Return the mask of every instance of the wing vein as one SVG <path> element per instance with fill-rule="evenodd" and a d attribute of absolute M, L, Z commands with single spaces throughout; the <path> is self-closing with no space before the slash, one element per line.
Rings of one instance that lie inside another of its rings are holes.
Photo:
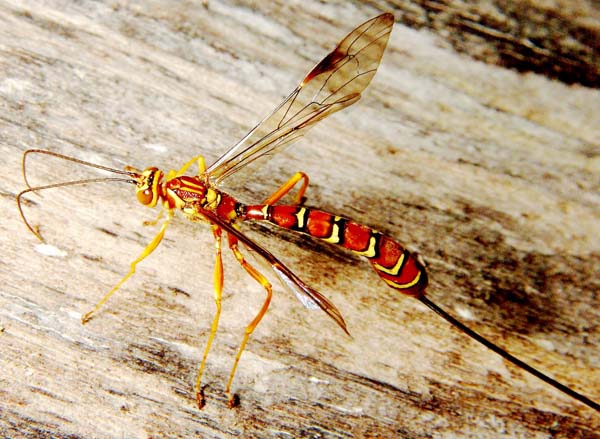
<path fill-rule="evenodd" d="M 205 174 L 214 185 L 243 167 L 290 144 L 303 135 L 305 131 L 324 118 L 356 102 L 376 72 L 389 38 L 394 21 L 393 14 L 383 14 L 362 24 L 351 32 L 324 58 L 312 69 L 286 99 L 259 123 L 253 129 L 206 170 Z"/>

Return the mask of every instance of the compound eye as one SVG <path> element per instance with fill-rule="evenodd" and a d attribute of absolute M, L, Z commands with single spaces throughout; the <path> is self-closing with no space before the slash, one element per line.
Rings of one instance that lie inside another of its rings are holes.
<path fill-rule="evenodd" d="M 151 189 L 147 188 L 148 189 L 138 191 L 136 195 L 139 202 L 144 205 L 148 205 L 151 204 L 154 198 L 153 194 Z"/>

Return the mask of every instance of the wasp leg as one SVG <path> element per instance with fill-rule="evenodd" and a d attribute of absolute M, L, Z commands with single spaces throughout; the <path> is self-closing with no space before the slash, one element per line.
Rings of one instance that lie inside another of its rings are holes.
<path fill-rule="evenodd" d="M 302 179 L 302 185 L 298 191 L 295 198 L 295 204 L 301 204 L 305 192 L 307 188 L 309 183 L 309 179 L 308 175 L 302 172 L 296 172 L 290 179 L 279 188 L 262 203 L 264 204 L 271 205 L 277 202 L 292 190 L 295 185 Z"/>
<path fill-rule="evenodd" d="M 199 175 L 203 174 L 206 169 L 205 161 L 203 155 L 199 155 L 194 157 L 187 162 L 176 172 L 170 171 L 169 176 L 166 178 L 173 177 L 179 177 L 183 175 L 187 170 L 191 166 L 196 162 L 198 163 Z M 173 175 L 170 174 L 173 172 Z"/>
<path fill-rule="evenodd" d="M 221 313 L 221 305 L 223 285 L 223 270 L 221 244 L 221 239 L 222 231 L 220 227 L 213 225 L 212 230 L 215 239 L 216 259 L 214 273 L 214 297 L 216 310 L 211 327 L 210 333 L 199 369 L 195 385 L 196 399 L 199 409 L 203 408 L 205 404 L 204 390 L 201 386 L 201 380 L 210 348 L 218 329 L 220 315 Z"/>
<path fill-rule="evenodd" d="M 128 279 L 135 273 L 136 265 L 152 253 L 160 243 L 163 237 L 167 227 L 173 216 L 174 215 L 172 211 L 168 211 L 168 217 L 162 225 L 158 233 L 142 252 L 138 258 L 137 258 L 131 263 L 129 272 L 95 305 L 93 309 L 82 316 L 81 320 L 83 324 L 87 323 L 92 317 L 102 306 L 124 283 Z"/>
<path fill-rule="evenodd" d="M 250 276 L 263 286 L 267 294 L 264 302 L 261 308 L 253 320 L 249 323 L 245 329 L 244 336 L 237 352 L 230 374 L 225 391 L 228 397 L 229 403 L 229 407 L 232 408 L 238 404 L 237 396 L 231 394 L 231 385 L 241 356 L 251 335 L 267 311 L 271 301 L 272 295 L 272 287 L 268 279 L 246 261 L 238 247 L 238 239 L 230 234 L 228 234 L 228 243 L 230 248 L 238 262 L 246 271 Z"/>
<path fill-rule="evenodd" d="M 143 226 L 153 226 L 157 224 L 162 218 L 164 214 L 164 210 L 160 210 L 158 215 L 157 216 L 154 220 L 147 220 L 142 222 Z"/>

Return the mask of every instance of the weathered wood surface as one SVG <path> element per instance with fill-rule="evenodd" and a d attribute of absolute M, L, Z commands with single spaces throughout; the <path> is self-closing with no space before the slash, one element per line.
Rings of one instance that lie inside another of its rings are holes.
<path fill-rule="evenodd" d="M 131 187 L 117 184 L 68 188 L 30 197 L 25 212 L 63 256 L 45 257 L 17 215 L 13 196 L 24 187 L 20 173 L 20 156 L 26 148 L 46 148 L 121 169 L 125 164 L 176 168 L 196 153 L 214 160 L 289 92 L 306 71 L 356 25 L 381 11 L 372 7 L 309 1 L 260 7 L 242 4 L 153 1 L 140 6 L 119 2 L 0 2 L 0 128 L 2 219 L 0 279 L 0 434 L 7 437 L 478 437 L 599 437 L 600 416 L 513 367 L 459 333 L 415 301 L 388 290 L 363 261 L 328 246 L 281 231 L 247 226 L 243 229 L 334 301 L 344 314 L 353 338 L 346 337 L 322 314 L 306 310 L 279 286 L 270 310 L 245 352 L 234 387 L 243 401 L 238 409 L 227 410 L 222 390 L 243 329 L 264 296 L 229 256 L 226 260 L 226 295 L 221 327 L 205 376 L 208 404 L 202 412 L 194 407 L 192 385 L 212 315 L 212 243 L 208 228 L 176 220 L 163 244 L 92 322 L 83 327 L 78 320 L 126 271 L 129 263 L 153 236 L 153 230 L 140 224 L 156 214 L 136 203 Z M 394 235 L 425 256 L 431 277 L 430 297 L 509 350 L 594 399 L 600 400 L 600 237 L 600 94 L 596 90 L 487 65 L 451 51 L 443 36 L 396 25 L 380 71 L 360 103 L 316 127 L 300 144 L 227 182 L 230 189 L 245 201 L 259 201 L 297 169 L 312 175 L 308 204 L 346 215 Z M 91 174 L 70 163 L 45 159 L 31 162 L 32 183 L 40 184 Z"/>

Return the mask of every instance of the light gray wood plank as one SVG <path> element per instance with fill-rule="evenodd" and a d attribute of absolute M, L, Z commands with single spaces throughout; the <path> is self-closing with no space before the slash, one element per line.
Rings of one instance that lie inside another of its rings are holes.
<path fill-rule="evenodd" d="M 243 229 L 338 305 L 353 336 L 348 339 L 326 316 L 305 309 L 278 285 L 271 309 L 246 348 L 234 386 L 242 406 L 227 410 L 223 390 L 244 327 L 261 304 L 263 293 L 227 255 L 223 321 L 205 374 L 207 405 L 202 412 L 194 406 L 192 386 L 213 313 L 212 292 L 213 245 L 209 228 L 175 220 L 160 248 L 140 266 L 137 274 L 88 325 L 82 326 L 78 318 L 117 282 L 154 232 L 141 224 L 157 214 L 136 203 L 131 186 L 114 184 L 67 188 L 29 197 L 25 212 L 61 256 L 45 256 L 19 219 L 13 196 L 25 187 L 20 172 L 21 153 L 28 148 L 45 148 L 109 166 L 178 168 L 193 155 L 204 154 L 209 164 L 274 107 L 321 57 L 355 26 L 380 12 L 371 6 L 307 1 L 298 4 L 188 3 L 157 1 L 136 5 L 124 3 L 0 2 L 0 128 L 2 225 L 0 279 L 0 432 L 9 437 L 411 437 L 597 437 L 598 414 L 511 366 L 455 330 L 411 298 L 400 297 L 382 284 L 366 263 L 341 250 L 279 230 L 244 225 Z M 422 254 L 430 269 L 429 297 L 516 355 L 594 399 L 600 399 L 599 350 L 600 194 L 600 97 L 597 90 L 489 65 L 454 52 L 440 35 L 396 25 L 379 73 L 359 103 L 326 121 L 289 150 L 230 179 L 226 187 L 242 200 L 258 202 L 299 169 L 311 175 L 308 204 L 350 217 L 390 234 Z M 61 160 L 37 159 L 29 167 L 34 185 L 91 175 Z"/>

